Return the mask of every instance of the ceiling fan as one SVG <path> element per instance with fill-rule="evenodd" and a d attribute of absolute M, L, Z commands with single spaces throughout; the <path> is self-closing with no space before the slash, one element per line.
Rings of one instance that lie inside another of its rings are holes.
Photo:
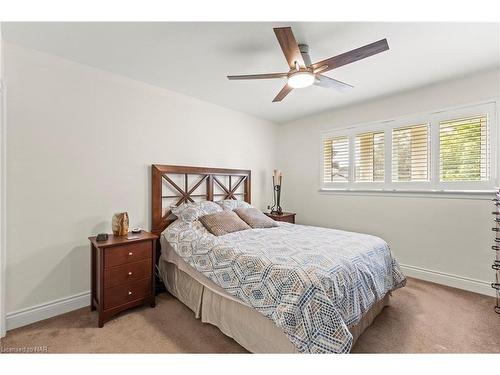
<path fill-rule="evenodd" d="M 277 102 L 281 101 L 295 88 L 302 88 L 314 85 L 326 88 L 334 89 L 341 92 L 353 88 L 353 86 L 343 82 L 333 79 L 322 74 L 330 70 L 340 67 L 385 51 L 389 49 L 386 38 L 381 40 L 333 57 L 312 64 L 309 54 L 309 46 L 305 44 L 298 44 L 290 27 L 282 27 L 273 29 L 289 66 L 290 70 L 284 73 L 257 74 L 251 75 L 240 75 L 226 76 L 230 80 L 264 79 L 287 78 L 287 83 L 273 100 L 273 102 Z"/>

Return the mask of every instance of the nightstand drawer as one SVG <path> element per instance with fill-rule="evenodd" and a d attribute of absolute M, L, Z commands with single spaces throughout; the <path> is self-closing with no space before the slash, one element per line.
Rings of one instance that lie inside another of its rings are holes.
<path fill-rule="evenodd" d="M 152 292 L 151 283 L 151 277 L 140 281 L 121 285 L 105 289 L 104 294 L 104 309 L 108 309 L 122 305 L 135 300 L 149 296 Z"/>
<path fill-rule="evenodd" d="M 151 241 L 142 242 L 125 245 L 106 248 L 104 256 L 104 264 L 105 268 L 107 268 L 123 264 L 136 262 L 140 260 L 152 257 L 152 245 Z"/>
<path fill-rule="evenodd" d="M 105 269 L 104 276 L 104 287 L 108 288 L 127 283 L 141 280 L 151 276 L 152 261 L 151 258 L 148 258 L 138 262 L 130 263 Z"/>

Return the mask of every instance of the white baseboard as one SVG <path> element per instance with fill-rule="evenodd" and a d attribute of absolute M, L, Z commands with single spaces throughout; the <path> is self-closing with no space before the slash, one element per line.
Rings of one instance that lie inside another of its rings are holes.
<path fill-rule="evenodd" d="M 9 330 L 24 326 L 62 314 L 81 308 L 85 307 L 90 305 L 90 291 L 82 292 L 82 293 L 49 302 L 36 306 L 8 313 L 6 317 L 6 328 Z"/>
<path fill-rule="evenodd" d="M 437 271 L 422 268 L 408 265 L 400 264 L 401 268 L 407 276 L 448 286 L 473 292 L 490 296 L 495 296 L 495 292 L 490 283 L 488 282 Z"/>

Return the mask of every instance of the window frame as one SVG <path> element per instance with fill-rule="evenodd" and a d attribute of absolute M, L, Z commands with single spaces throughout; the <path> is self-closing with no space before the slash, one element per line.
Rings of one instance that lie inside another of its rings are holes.
<path fill-rule="evenodd" d="M 321 132 L 320 143 L 320 191 L 358 191 L 431 192 L 483 192 L 492 191 L 498 184 L 498 152 L 499 126 L 497 116 L 497 99 L 476 103 L 463 106 L 404 116 L 392 119 L 361 124 L 353 126 L 328 130 Z M 463 117 L 475 116 L 484 114 L 488 115 L 490 159 L 490 175 L 488 181 L 452 181 L 444 182 L 440 181 L 440 141 L 439 137 L 440 121 L 457 119 Z M 429 163 L 428 167 L 429 181 L 392 181 L 392 130 L 397 128 L 423 124 L 428 124 L 428 147 Z M 384 131 L 384 182 L 355 182 L 355 136 L 363 133 Z M 345 182 L 324 182 L 323 167 L 323 142 L 325 138 L 347 136 L 349 140 L 349 180 Z"/>
<path fill-rule="evenodd" d="M 485 190 L 495 188 L 498 176 L 497 166 L 497 150 L 498 124 L 496 120 L 495 106 L 485 104 L 457 109 L 453 111 L 453 116 L 450 117 L 447 111 L 434 112 L 433 116 L 435 123 L 434 136 L 438 146 L 435 148 L 436 156 L 436 163 L 434 172 L 437 178 L 436 188 L 443 190 Z M 489 136 L 489 144 L 490 152 L 489 156 L 490 162 L 489 169 L 490 173 L 489 180 L 481 181 L 451 181 L 445 182 L 439 181 L 440 173 L 440 142 L 439 135 L 440 131 L 439 124 L 441 121 L 450 120 L 457 118 L 477 116 L 484 114 L 488 115 Z"/>

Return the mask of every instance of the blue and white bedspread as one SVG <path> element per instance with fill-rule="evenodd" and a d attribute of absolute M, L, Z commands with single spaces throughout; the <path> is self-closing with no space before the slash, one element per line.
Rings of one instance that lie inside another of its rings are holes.
<path fill-rule="evenodd" d="M 352 345 L 352 336 L 347 327 L 357 324 L 366 311 L 389 292 L 405 285 L 406 280 L 397 263 L 393 258 L 386 242 L 376 236 L 330 229 L 282 223 L 276 228 L 246 230 L 217 237 L 209 233 L 198 220 L 190 224 L 177 220 L 163 234 L 175 251 L 190 265 L 228 292 L 270 319 L 281 328 L 300 353 L 348 353 Z"/>

